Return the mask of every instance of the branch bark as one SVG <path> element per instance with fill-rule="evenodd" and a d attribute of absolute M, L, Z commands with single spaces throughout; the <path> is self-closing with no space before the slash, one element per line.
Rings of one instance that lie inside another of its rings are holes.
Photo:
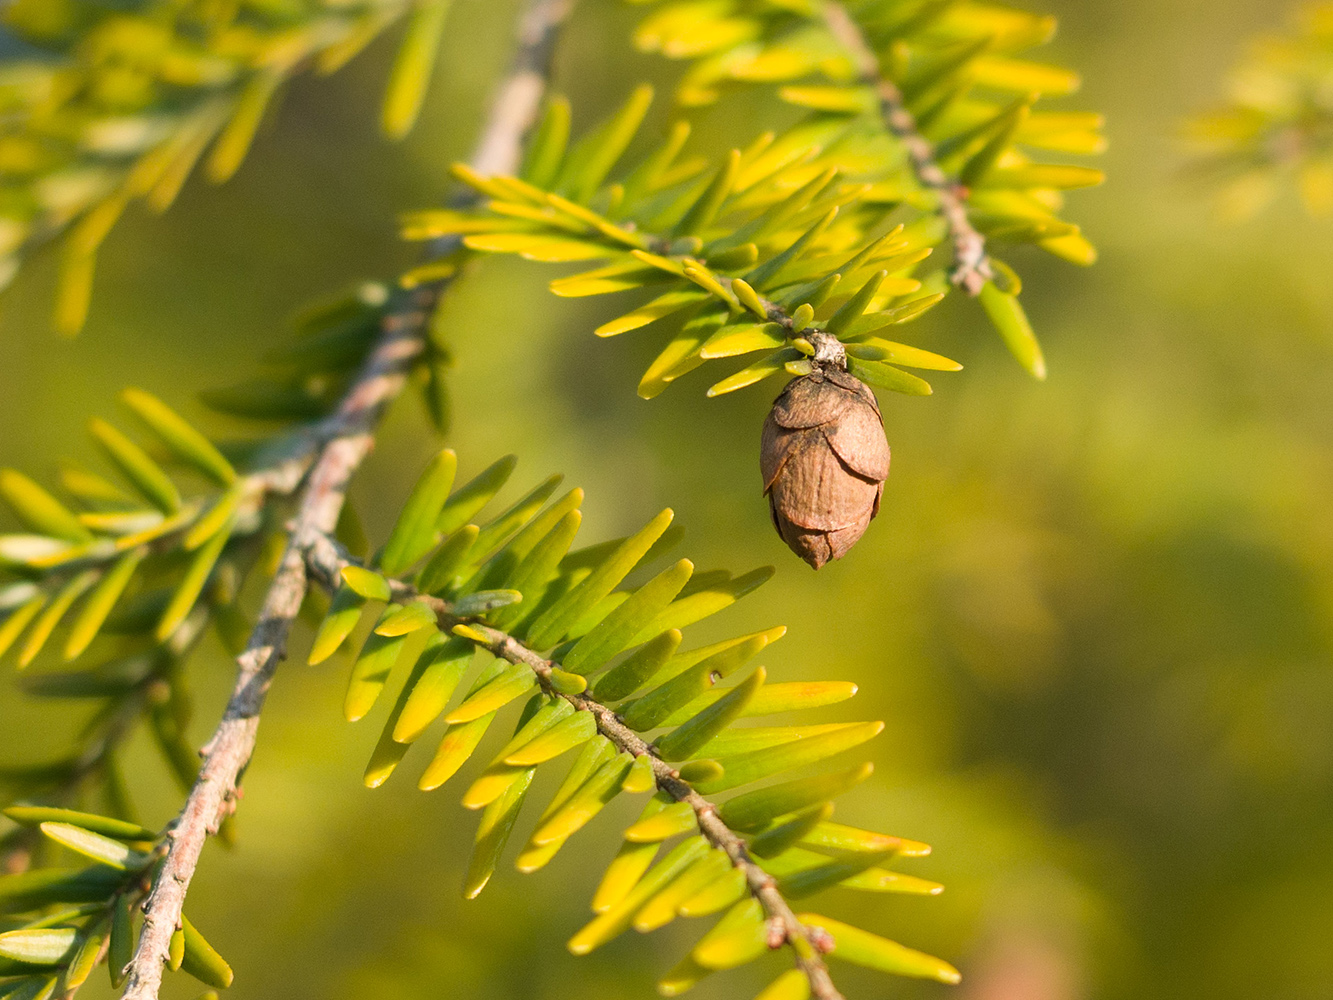
<path fill-rule="evenodd" d="M 178 819 L 167 835 L 167 849 L 144 907 L 145 918 L 139 942 L 129 968 L 124 1000 L 157 1000 L 171 937 L 179 924 L 184 900 L 205 842 L 235 805 L 238 784 L 253 752 L 264 701 L 309 584 L 305 555 L 313 539 L 333 535 L 351 478 L 373 446 L 375 429 L 386 407 L 401 392 L 413 363 L 424 349 L 423 330 L 445 282 L 413 290 L 386 316 L 378 342 L 332 416 L 314 429 L 313 464 L 309 465 L 285 552 L 245 651 L 239 657 L 234 690 L 212 737 L 203 749 L 203 766 Z M 501 87 L 471 162 L 481 172 L 515 172 L 523 134 L 537 115 L 554 40 L 573 0 L 530 0 L 524 9 L 513 67 Z M 299 454 L 284 465 L 282 475 L 263 486 L 281 485 L 283 479 L 300 481 L 305 462 Z"/>
<path fill-rule="evenodd" d="M 934 145 L 922 135 L 899 87 L 882 73 L 879 60 L 856 22 L 841 3 L 830 0 L 824 6 L 825 20 L 832 34 L 851 54 L 862 82 L 874 88 L 879 100 L 881 116 L 887 128 L 903 145 L 915 176 L 922 186 L 934 192 L 938 200 L 940 213 L 946 222 L 955 260 L 950 275 L 951 281 L 972 296 L 978 295 L 985 283 L 994 277 L 986 249 L 985 238 L 971 223 L 966 210 L 967 189 L 947 175 L 936 160 Z"/>

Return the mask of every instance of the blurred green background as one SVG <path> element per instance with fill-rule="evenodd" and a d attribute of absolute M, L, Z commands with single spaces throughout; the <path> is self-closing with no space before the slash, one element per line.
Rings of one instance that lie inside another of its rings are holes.
<path fill-rule="evenodd" d="M 839 806 L 839 818 L 933 843 L 935 854 L 902 867 L 949 886 L 940 898 L 842 896 L 822 905 L 960 965 L 956 1000 L 1074 1000 L 1078 998 L 1328 1000 L 1333 982 L 1333 224 L 1304 217 L 1291 199 L 1252 223 L 1222 225 L 1205 193 L 1183 180 L 1179 120 L 1220 95 L 1223 76 L 1253 34 L 1276 24 L 1284 11 L 1260 0 L 1066 0 L 1043 4 L 1062 21 L 1049 56 L 1084 72 L 1085 90 L 1068 104 L 1108 113 L 1110 184 L 1073 196 L 1071 213 L 1103 252 L 1088 272 L 1042 258 L 1024 262 L 1027 306 L 1046 345 L 1052 377 L 1035 384 L 1005 355 L 972 303 L 953 300 L 908 330 L 912 341 L 965 361 L 965 372 L 935 379 L 935 397 L 881 399 L 894 459 L 881 516 L 849 559 L 813 575 L 773 535 L 759 490 L 756 446 L 773 385 L 706 402 L 706 372 L 646 404 L 632 390 L 655 346 L 632 335 L 602 343 L 588 334 L 617 304 L 549 296 L 550 267 L 490 259 L 455 291 L 450 307 L 457 358 L 454 445 L 471 471 L 509 450 L 522 457 L 514 489 L 556 470 L 586 489 L 589 538 L 611 537 L 670 504 L 689 532 L 682 551 L 703 567 L 778 564 L 776 580 L 724 616 L 719 628 L 791 626 L 766 660 L 774 676 L 852 679 L 862 688 L 845 715 L 886 719 L 871 783 Z M 202 413 L 194 392 L 246 372 L 301 303 L 364 279 L 397 274 L 415 254 L 394 237 L 395 213 L 441 199 L 449 161 L 465 155 L 507 50 L 514 0 L 458 0 L 426 114 L 410 140 L 395 147 L 376 134 L 377 104 L 393 43 L 386 39 L 334 79 L 295 85 L 238 177 L 220 189 L 194 181 L 165 218 L 134 212 L 103 251 L 89 328 L 73 343 L 49 334 L 53 261 L 37 263 L 0 306 L 0 463 L 47 475 L 59 456 L 91 456 L 81 429 L 126 383 L 144 386 L 224 435 L 237 429 Z M 501 872 L 476 903 L 458 894 L 474 820 L 457 805 L 460 784 L 427 796 L 413 788 L 421 750 L 384 789 L 365 791 L 359 778 L 379 725 L 341 722 L 342 663 L 307 668 L 298 654 L 279 672 L 246 786 L 236 850 L 210 845 L 190 899 L 195 921 L 238 970 L 234 998 L 644 998 L 698 930 L 630 937 L 579 961 L 564 952 L 632 804 L 621 803 L 536 877 Z M 582 0 L 558 57 L 558 82 L 587 123 L 644 77 L 668 86 L 677 68 L 631 52 L 625 38 L 640 11 L 605 0 Z M 400 404 L 354 492 L 358 507 L 380 530 L 435 443 L 416 401 Z M 32 760 L 56 749 L 78 720 L 22 702 L 7 676 L 0 693 L 0 761 Z M 697 146 L 706 151 L 752 136 L 766 105 L 750 94 L 704 113 Z M 231 665 L 215 644 L 195 658 L 202 743 L 230 685 Z M 948 987 L 858 976 L 841 976 L 849 996 L 943 997 Z M 144 818 L 165 822 L 180 799 L 143 746 Z M 742 972 L 700 985 L 701 999 L 753 994 Z M 195 996 L 196 984 L 176 976 L 167 995 Z"/>

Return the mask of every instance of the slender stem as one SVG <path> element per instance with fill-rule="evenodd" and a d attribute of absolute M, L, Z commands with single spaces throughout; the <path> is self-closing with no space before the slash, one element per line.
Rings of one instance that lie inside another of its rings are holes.
<path fill-rule="evenodd" d="M 783 306 L 755 293 L 759 303 L 764 311 L 764 319 L 783 328 L 785 338 L 790 341 L 798 337 L 804 338 L 816 350 L 812 357 L 814 361 L 835 366 L 843 371 L 847 371 L 847 357 L 845 348 L 837 337 L 818 327 L 808 326 L 798 330 L 793 316 Z M 721 275 L 716 275 L 718 282 L 734 294 L 734 279 Z"/>
<path fill-rule="evenodd" d="M 559 666 L 508 633 L 455 614 L 450 603 L 440 598 L 422 594 L 409 584 L 395 580 L 389 582 L 394 601 L 421 603 L 435 614 L 440 627 L 447 632 L 460 623 L 486 640 L 480 644 L 499 659 L 531 667 L 546 694 L 563 698 L 577 710 L 589 712 L 595 719 L 598 732 L 621 751 L 650 759 L 657 788 L 677 801 L 690 804 L 700 831 L 712 846 L 724 852 L 734 867 L 743 872 L 751 895 L 760 902 L 768 921 L 770 948 L 789 944 L 816 1000 L 843 1000 L 821 955 L 833 944 L 826 932 L 803 925 L 777 887 L 775 879 L 751 858 L 744 840 L 726 825 L 714 804 L 692 788 L 669 763 L 659 757 L 655 747 L 629 728 L 614 710 L 586 694 L 568 694 L 556 690 L 552 683 L 552 672 Z M 332 537 L 310 538 L 306 554 L 310 575 L 331 589 L 335 588 L 343 568 L 351 564 Z"/>
<path fill-rule="evenodd" d="M 285 643 L 308 587 L 302 550 L 306 536 L 334 531 L 351 477 L 371 448 L 374 428 L 383 409 L 401 390 L 413 359 L 423 350 L 419 331 L 428 314 L 420 295 L 408 307 L 387 317 L 380 341 L 337 411 L 344 420 L 344 431 L 323 446 L 311 470 L 294 521 L 288 548 L 272 581 L 246 649 L 238 658 L 238 672 L 233 692 L 215 732 L 203 750 L 204 763 L 181 813 L 168 835 L 166 854 L 144 906 L 145 920 L 124 993 L 126 1000 L 156 1000 L 171 939 L 179 922 L 184 899 L 207 837 L 216 833 L 224 817 L 234 809 L 238 783 L 254 749 L 260 716 L 274 672 L 285 653 Z"/>
<path fill-rule="evenodd" d="M 966 209 L 967 189 L 946 174 L 937 161 L 933 144 L 922 135 L 899 87 L 881 72 L 880 62 L 857 24 L 840 1 L 829 0 L 824 5 L 825 20 L 833 35 L 851 54 L 862 82 L 873 87 L 879 99 L 881 115 L 887 128 L 902 143 L 918 183 L 936 194 L 940 213 L 946 222 L 955 260 L 950 276 L 952 282 L 974 297 L 993 276 L 985 245 L 985 238 L 971 223 Z"/>
<path fill-rule="evenodd" d="M 124 992 L 125 1000 L 157 1000 L 172 934 L 180 922 L 183 902 L 206 840 L 235 807 L 238 784 L 254 750 L 260 715 L 276 668 L 285 655 L 285 644 L 308 588 L 305 554 L 313 539 L 333 534 L 351 478 L 373 446 L 375 429 L 387 405 L 401 392 L 415 359 L 423 352 L 426 323 L 444 284 L 438 283 L 408 293 L 383 321 L 380 338 L 333 415 L 318 432 L 324 439 L 305 478 L 286 551 L 271 584 L 246 649 L 239 657 L 235 687 L 216 730 L 204 748 L 202 769 L 177 821 L 168 833 L 166 854 L 144 905 L 145 919 Z M 522 133 L 534 118 L 545 85 L 514 88 L 506 81 L 484 129 L 476 157 L 491 156 L 487 169 L 514 172 Z M 570 7 L 570 0 L 530 0 L 524 12 L 514 75 L 527 77 L 549 60 L 553 39 Z M 303 464 L 297 455 L 288 475 Z M 498 149 L 513 162 L 500 162 Z"/>

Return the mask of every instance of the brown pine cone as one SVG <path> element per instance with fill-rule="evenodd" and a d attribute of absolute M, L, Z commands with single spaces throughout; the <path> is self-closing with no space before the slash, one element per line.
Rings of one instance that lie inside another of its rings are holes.
<path fill-rule="evenodd" d="M 776 400 L 762 430 L 761 470 L 773 520 L 781 537 L 794 552 L 816 569 L 829 561 L 841 558 L 862 535 L 878 512 L 883 485 L 889 471 L 890 453 L 875 395 L 862 383 L 844 370 L 831 365 L 819 365 L 810 374 L 791 380 Z"/>

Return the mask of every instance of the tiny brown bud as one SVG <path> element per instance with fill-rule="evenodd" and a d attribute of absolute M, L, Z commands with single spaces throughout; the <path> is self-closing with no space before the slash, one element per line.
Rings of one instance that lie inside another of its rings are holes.
<path fill-rule="evenodd" d="M 815 569 L 846 554 L 878 513 L 883 484 L 889 469 L 890 453 L 874 393 L 852 375 L 834 365 L 817 365 L 812 373 L 792 380 L 777 398 L 762 430 L 761 469 L 774 525 L 788 546 Z"/>
<path fill-rule="evenodd" d="M 824 928 L 815 926 L 808 926 L 807 933 L 811 944 L 822 954 L 830 954 L 836 946 L 835 938 Z"/>

